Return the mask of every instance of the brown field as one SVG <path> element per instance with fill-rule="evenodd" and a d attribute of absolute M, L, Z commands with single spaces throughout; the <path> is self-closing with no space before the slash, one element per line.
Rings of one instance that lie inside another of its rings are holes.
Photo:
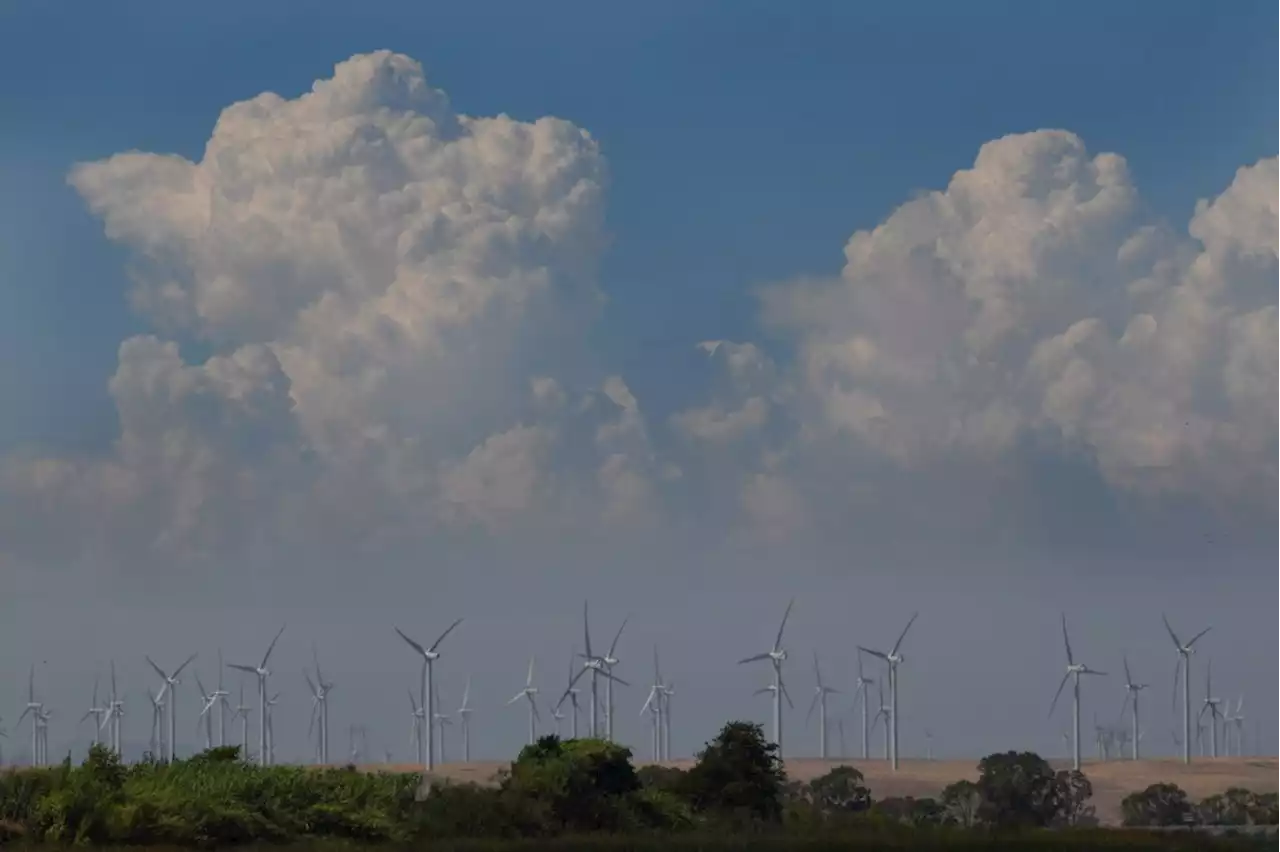
<path fill-rule="evenodd" d="M 1183 789 L 1193 801 L 1240 786 L 1257 793 L 1277 792 L 1280 766 L 1276 758 L 1254 758 L 1198 758 L 1188 766 L 1174 759 L 1130 761 L 1085 761 L 1083 770 L 1093 785 L 1093 803 L 1103 824 L 1118 824 L 1120 820 L 1120 803 L 1124 796 L 1158 782 L 1171 782 Z M 885 761 L 792 759 L 786 761 L 787 774 L 794 780 L 808 781 L 839 765 L 849 765 L 861 770 L 876 799 L 894 796 L 935 797 L 950 783 L 963 779 L 976 780 L 976 761 L 943 761 L 903 760 L 897 773 L 892 772 Z M 455 781 L 490 782 L 497 771 L 509 764 L 496 762 L 447 763 L 436 768 L 435 775 Z M 365 767 L 372 771 L 419 771 L 416 765 L 374 765 Z M 693 760 L 675 760 L 664 764 L 688 770 Z M 1051 761 L 1056 768 L 1066 767 L 1065 761 Z"/>

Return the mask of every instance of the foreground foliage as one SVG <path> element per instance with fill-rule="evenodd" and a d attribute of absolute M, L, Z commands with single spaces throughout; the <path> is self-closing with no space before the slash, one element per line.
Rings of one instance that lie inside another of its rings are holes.
<path fill-rule="evenodd" d="M 703 750 L 690 771 L 653 766 L 636 771 L 626 747 L 594 739 L 564 741 L 549 736 L 524 749 L 496 785 L 436 784 L 423 791 L 416 773 L 364 773 L 353 768 L 258 767 L 242 761 L 237 748 L 220 748 L 169 765 L 150 760 L 127 766 L 106 750 L 95 746 L 83 764 L 0 773 L 0 840 L 65 845 L 213 846 L 331 840 L 410 846 L 430 839 L 432 849 L 519 849 L 522 842 L 537 842 L 540 849 L 835 849 L 856 845 L 876 849 L 963 848 L 1052 849 L 1157 848 L 1261 848 L 1256 839 L 1213 840 L 1202 835 L 1091 830 L 1090 782 L 1078 772 L 1055 772 L 1036 754 L 1011 752 L 989 756 L 980 763 L 978 781 L 951 784 L 938 799 L 891 798 L 875 801 L 858 769 L 843 765 L 807 784 L 788 781 L 776 750 L 757 725 L 732 721 Z M 1124 800 L 1125 823 L 1136 826 L 1169 826 L 1191 821 L 1216 825 L 1275 824 L 1276 798 L 1234 789 L 1193 806 L 1173 785 L 1156 785 Z"/>

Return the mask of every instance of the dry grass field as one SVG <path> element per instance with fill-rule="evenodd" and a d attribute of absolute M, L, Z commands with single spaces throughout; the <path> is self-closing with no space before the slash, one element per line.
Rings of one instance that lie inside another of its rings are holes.
<path fill-rule="evenodd" d="M 1174 759 L 1130 761 L 1085 761 L 1083 770 L 1093 785 L 1093 803 L 1103 824 L 1118 824 L 1120 820 L 1120 802 L 1127 795 L 1157 782 L 1171 782 L 1183 789 L 1193 801 L 1239 786 L 1259 793 L 1277 792 L 1280 766 L 1275 758 L 1198 758 L 1188 766 Z M 787 774 L 794 780 L 808 781 L 839 765 L 850 765 L 861 771 L 876 798 L 898 796 L 937 797 L 948 784 L 961 779 L 977 780 L 976 761 L 941 761 L 903 760 L 897 773 L 892 772 L 885 761 L 793 759 L 786 761 Z M 498 770 L 509 764 L 496 762 L 449 763 L 436 768 L 435 774 L 456 781 L 491 782 Z M 365 768 L 372 771 L 418 771 L 415 765 L 373 765 Z M 665 764 L 687 770 L 692 764 L 692 760 L 676 760 Z M 1057 769 L 1067 765 L 1062 761 L 1051 761 Z"/>

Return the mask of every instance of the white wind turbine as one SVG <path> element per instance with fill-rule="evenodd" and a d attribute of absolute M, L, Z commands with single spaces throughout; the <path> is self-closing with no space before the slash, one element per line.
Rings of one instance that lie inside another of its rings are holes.
<path fill-rule="evenodd" d="M 891 758 L 891 752 L 890 721 L 892 709 L 890 705 L 886 703 L 884 694 L 883 681 L 878 681 L 877 685 L 878 693 L 878 708 L 872 720 L 871 730 L 873 731 L 882 718 L 884 722 L 884 732 L 883 759 L 888 762 Z"/>
<path fill-rule="evenodd" d="M 93 719 L 93 745 L 101 745 L 101 739 L 100 732 L 105 723 L 105 716 L 110 710 L 106 707 L 99 705 L 98 698 L 98 690 L 99 682 L 96 676 L 95 678 L 90 706 L 80 720 L 80 724 L 89 719 Z"/>
<path fill-rule="evenodd" d="M 421 704 L 428 721 L 426 728 L 427 739 L 426 744 L 424 766 L 426 771 L 431 771 L 434 767 L 435 756 L 434 751 L 434 727 L 429 721 L 434 718 L 433 664 L 440 656 L 437 650 L 442 641 L 464 620 L 460 618 L 452 623 L 436 640 L 431 646 L 425 647 L 410 638 L 396 626 L 395 631 L 405 642 L 409 644 L 422 659 L 424 663 L 420 686 Z"/>
<path fill-rule="evenodd" d="M 578 699 L 579 691 L 574 685 L 576 679 L 575 672 L 576 650 L 573 650 L 570 657 L 567 684 L 567 688 L 552 709 L 554 716 L 567 698 L 571 704 L 570 724 L 570 733 L 571 739 L 578 739 L 578 729 L 580 710 Z"/>
<path fill-rule="evenodd" d="M 43 703 L 36 699 L 34 685 L 34 664 L 31 665 L 29 676 L 28 702 L 23 712 L 19 717 L 16 724 L 20 726 L 23 719 L 31 715 L 31 742 L 32 766 L 42 766 L 40 758 L 40 719 L 43 709 Z"/>
<path fill-rule="evenodd" d="M 527 700 L 529 708 L 529 733 L 528 744 L 533 745 L 537 739 L 537 723 L 541 718 L 537 707 L 536 698 L 538 690 L 533 684 L 535 663 L 536 657 L 531 657 L 526 682 L 526 686 L 507 702 L 508 706 L 515 704 L 523 698 Z"/>
<path fill-rule="evenodd" d="M 239 719 L 241 726 L 240 746 L 241 750 L 241 760 L 249 760 L 249 715 L 252 708 L 245 704 L 244 697 L 243 679 L 242 677 L 238 692 L 238 703 L 233 712 L 233 719 Z"/>
<path fill-rule="evenodd" d="M 1211 673 L 1211 660 L 1206 667 L 1206 694 L 1200 712 L 1197 717 L 1197 723 L 1201 720 L 1207 709 L 1210 715 L 1210 756 L 1214 758 L 1218 757 L 1218 731 L 1221 714 L 1219 707 L 1221 700 L 1213 695 Z"/>
<path fill-rule="evenodd" d="M 891 746 L 890 753 L 892 769 L 897 770 L 899 763 L 898 741 L 899 737 L 898 666 L 906 659 L 898 653 L 905 637 L 918 616 L 918 612 L 913 614 L 889 653 L 858 646 L 859 650 L 877 657 L 887 663 L 890 697 L 890 707 L 888 720 Z"/>
<path fill-rule="evenodd" d="M 167 759 L 171 762 L 176 759 L 176 687 L 180 684 L 179 675 L 197 656 L 194 652 L 170 675 L 163 670 L 147 655 L 146 660 L 161 678 L 164 682 L 159 695 L 162 700 L 167 695 L 168 730 Z"/>
<path fill-rule="evenodd" d="M 453 725 L 451 715 L 442 711 L 442 706 L 438 692 L 434 694 L 434 705 L 435 709 L 432 716 L 432 724 L 436 726 L 439 739 L 439 754 L 441 763 L 447 763 L 446 750 L 446 739 L 445 728 Z M 438 686 L 434 687 L 438 690 Z"/>
<path fill-rule="evenodd" d="M 164 760 L 164 740 L 163 736 L 164 714 L 164 686 L 153 694 L 149 689 L 147 693 L 152 706 L 152 715 L 151 732 L 149 746 L 152 757 L 158 760 Z"/>
<path fill-rule="evenodd" d="M 739 660 L 739 665 L 760 661 L 769 661 L 774 671 L 774 683 L 768 688 L 756 692 L 771 692 L 773 697 L 773 740 L 778 749 L 778 755 L 782 756 L 782 700 L 785 695 L 790 705 L 790 698 L 786 691 L 782 676 L 782 664 L 787 656 L 786 650 L 782 648 L 782 638 L 786 623 L 794 603 L 794 597 L 788 604 L 772 647 L 769 651 Z"/>
<path fill-rule="evenodd" d="M 665 680 L 662 676 L 660 670 L 657 646 L 655 644 L 654 653 L 655 680 L 658 685 L 659 713 L 659 752 L 661 760 L 670 760 L 671 715 L 670 704 L 675 692 L 674 684 Z"/>
<path fill-rule="evenodd" d="M 863 760 L 869 759 L 869 728 L 870 718 L 868 712 L 868 693 L 867 686 L 876 683 L 876 679 L 864 677 L 863 658 L 860 653 L 857 658 L 857 671 L 856 688 L 854 697 L 855 703 L 861 695 L 861 755 Z"/>
<path fill-rule="evenodd" d="M 584 631 L 585 653 L 581 654 L 583 661 L 582 668 L 571 678 L 567 687 L 559 701 L 572 694 L 574 686 L 584 673 L 591 672 L 591 681 L 590 685 L 591 697 L 589 718 L 590 728 L 590 735 L 593 739 L 599 735 L 598 716 L 598 679 L 602 677 L 609 681 L 616 681 L 625 686 L 630 684 L 612 674 L 606 661 L 607 657 L 595 655 L 592 650 L 588 618 L 588 604 L 584 600 Z M 615 645 L 621 633 L 621 627 L 614 641 Z M 627 624 L 624 619 L 623 628 Z"/>
<path fill-rule="evenodd" d="M 468 675 L 464 689 L 462 700 L 457 712 L 460 722 L 464 762 L 470 762 L 470 716 L 473 711 L 469 704 L 469 696 L 471 684 L 471 679 Z"/>
<path fill-rule="evenodd" d="M 217 686 L 210 696 L 216 704 L 217 717 L 216 724 L 218 732 L 217 744 L 220 748 L 226 745 L 226 725 L 225 710 L 229 705 L 228 698 L 230 694 L 223 686 L 223 679 L 225 667 L 221 649 L 218 650 L 218 675 Z"/>
<path fill-rule="evenodd" d="M 1173 700 L 1176 707 L 1179 676 L 1183 678 L 1183 729 L 1181 738 L 1184 763 L 1190 763 L 1191 736 L 1190 689 L 1189 685 L 1190 671 L 1190 657 L 1194 652 L 1194 644 L 1213 628 L 1207 627 L 1184 644 L 1179 639 L 1170 624 L 1166 615 L 1162 614 L 1162 620 L 1175 646 L 1178 656 L 1178 660 L 1175 670 Z"/>
<path fill-rule="evenodd" d="M 114 661 L 111 662 L 111 696 L 107 706 L 107 713 L 101 724 L 109 727 L 108 737 L 111 749 L 117 756 L 121 756 L 121 720 L 124 714 L 124 702 L 118 698 L 117 683 Z"/>
<path fill-rule="evenodd" d="M 423 729 L 425 724 L 426 715 L 425 708 L 419 705 L 411 688 L 407 691 L 411 704 L 411 723 L 412 727 L 411 742 L 415 750 L 415 759 L 420 763 L 425 763 L 425 746 L 426 740 Z"/>
<path fill-rule="evenodd" d="M 827 737 L 828 733 L 827 710 L 827 696 L 831 694 L 840 694 L 839 690 L 825 685 L 821 673 L 817 652 L 814 651 L 813 658 L 816 683 L 814 694 L 806 719 L 806 726 L 811 719 L 815 709 L 819 710 L 819 757 L 824 760 L 828 758 Z"/>
<path fill-rule="evenodd" d="M 53 712 L 42 706 L 38 711 L 37 709 L 35 716 L 39 732 L 40 760 L 40 765 L 46 765 L 48 762 L 48 722 L 53 718 Z"/>
<path fill-rule="evenodd" d="M 605 672 L 609 675 L 605 683 L 605 739 L 612 742 L 614 738 L 613 730 L 614 726 L 615 705 L 613 695 L 613 683 L 623 683 L 613 675 L 613 670 L 620 661 L 616 656 L 616 649 L 621 635 L 629 619 L 627 615 L 620 626 L 606 654 L 601 659 Z"/>
<path fill-rule="evenodd" d="M 648 695 L 640 711 L 642 717 L 647 711 L 651 716 L 652 729 L 651 736 L 652 753 L 654 761 L 660 761 L 664 759 L 665 750 L 664 743 L 664 707 L 666 696 L 666 685 L 663 681 L 660 670 L 657 646 L 654 646 L 654 678 Z"/>
<path fill-rule="evenodd" d="M 273 721 L 274 717 L 274 707 L 278 702 L 280 694 L 276 693 L 269 698 L 265 703 L 266 711 L 266 731 L 267 765 L 275 765 L 275 750 L 274 727 Z"/>
<path fill-rule="evenodd" d="M 202 702 L 197 724 L 204 729 L 204 750 L 212 749 L 214 740 L 213 735 L 213 715 L 211 711 L 217 702 L 218 698 L 205 689 L 197 673 L 195 679 Z"/>
<path fill-rule="evenodd" d="M 1075 663 L 1068 635 L 1065 614 L 1062 614 L 1062 631 L 1068 664 L 1065 673 L 1052 702 L 1049 713 L 1050 718 L 1063 689 L 1069 679 L 1073 679 L 1073 737 L 1072 750 L 1073 768 L 1079 771 L 1081 765 L 1080 748 L 1080 675 L 1085 674 L 1099 676 L 1105 675 L 1105 672 L 1094 670 L 1084 664 Z"/>
<path fill-rule="evenodd" d="M 282 626 L 270 643 L 259 666 L 250 666 L 239 664 L 228 664 L 231 668 L 254 675 L 257 679 L 259 706 L 259 748 L 258 761 L 260 766 L 267 766 L 270 759 L 268 749 L 268 716 L 269 712 L 268 701 L 267 683 L 270 672 L 267 666 L 271 655 L 286 625 Z M 247 718 L 243 724 L 247 727 Z"/>
<path fill-rule="evenodd" d="M 1123 659 L 1125 678 L 1125 702 L 1122 706 L 1121 717 L 1131 702 L 1132 706 L 1131 723 L 1132 728 L 1131 743 L 1131 756 L 1134 761 L 1139 760 L 1140 723 L 1139 718 L 1139 694 L 1141 690 L 1148 688 L 1148 684 L 1134 682 L 1129 667 L 1126 655 Z"/>
<path fill-rule="evenodd" d="M 318 721 L 319 727 L 317 746 L 317 758 L 322 765 L 327 765 L 329 761 L 329 725 L 328 698 L 335 684 L 324 679 L 318 659 L 318 651 L 313 641 L 313 659 L 316 677 L 314 682 L 304 668 L 304 675 L 312 695 L 312 711 L 309 728 L 313 731 Z"/>

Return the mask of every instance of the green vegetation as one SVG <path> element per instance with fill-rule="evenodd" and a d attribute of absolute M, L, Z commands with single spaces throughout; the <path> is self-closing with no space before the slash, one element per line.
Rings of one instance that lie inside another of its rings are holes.
<path fill-rule="evenodd" d="M 944 849 L 1077 849 L 1264 848 L 1261 837 L 1212 838 L 1187 832 L 1109 831 L 1093 828 L 1089 781 L 1078 772 L 1055 772 L 1037 754 L 1008 752 L 983 759 L 978 782 L 957 782 L 935 799 L 875 799 L 857 769 L 842 766 L 809 783 L 788 782 L 775 750 L 756 725 L 733 721 L 704 749 L 689 772 L 661 767 L 633 768 L 629 749 L 605 741 L 545 738 L 524 750 L 494 786 L 440 783 L 421 793 L 418 774 L 361 772 L 353 768 L 258 767 L 242 761 L 236 748 L 215 749 L 172 765 L 149 761 L 127 766 L 97 746 L 81 766 L 18 770 L 0 775 L 0 844 L 195 846 L 332 842 L 423 849 L 618 849 L 707 850 Z M 1158 785 L 1125 799 L 1125 818 L 1130 825 L 1161 826 L 1192 820 L 1233 825 L 1276 821 L 1276 798 L 1234 790 L 1192 806 L 1175 786 Z"/>

